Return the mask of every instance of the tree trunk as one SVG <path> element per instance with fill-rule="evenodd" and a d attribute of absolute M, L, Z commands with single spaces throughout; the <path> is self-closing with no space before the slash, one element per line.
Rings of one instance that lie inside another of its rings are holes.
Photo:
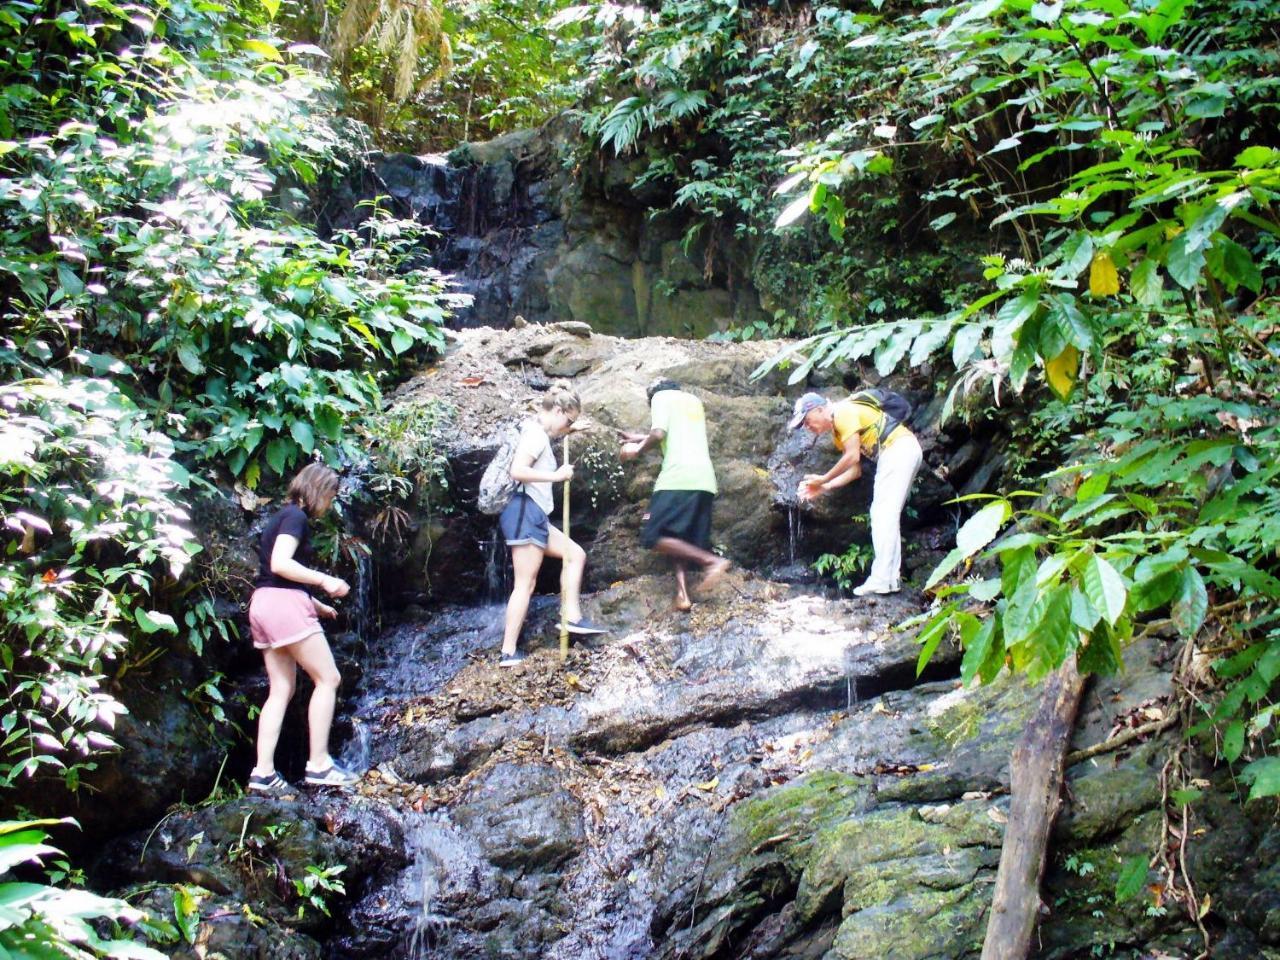
<path fill-rule="evenodd" d="M 1043 874 L 1048 838 L 1060 805 L 1065 755 L 1071 738 L 1084 684 L 1072 656 L 1044 684 L 1039 708 L 1011 755 L 1011 804 L 981 960 L 1020 960 L 1027 956 L 1040 907 L 1039 889 Z"/>

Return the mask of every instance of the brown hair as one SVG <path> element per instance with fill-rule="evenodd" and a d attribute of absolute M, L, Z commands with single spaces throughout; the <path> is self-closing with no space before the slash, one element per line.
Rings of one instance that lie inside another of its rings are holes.
<path fill-rule="evenodd" d="M 577 393 L 568 387 L 560 386 L 555 386 L 542 397 L 541 402 L 542 409 L 549 410 L 557 409 L 575 416 L 581 413 L 581 402 Z"/>
<path fill-rule="evenodd" d="M 286 497 L 287 501 L 291 502 L 303 508 L 311 517 L 318 516 L 318 510 L 338 491 L 340 482 L 337 473 L 321 463 L 311 463 L 301 469 L 294 477 L 290 483 Z"/>

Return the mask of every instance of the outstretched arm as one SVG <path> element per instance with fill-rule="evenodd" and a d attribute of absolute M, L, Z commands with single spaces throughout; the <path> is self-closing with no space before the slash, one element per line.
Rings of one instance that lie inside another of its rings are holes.
<path fill-rule="evenodd" d="M 861 476 L 861 449 L 855 437 L 843 454 L 826 473 L 818 475 L 806 475 L 797 489 L 797 494 L 801 500 L 810 500 L 830 490 L 845 486 Z"/>
<path fill-rule="evenodd" d="M 652 447 L 661 443 L 666 435 L 664 429 L 654 428 L 646 435 L 632 434 L 628 435 L 628 441 L 623 444 L 619 455 L 624 461 L 636 458 Z M 642 437 L 642 439 L 629 439 L 633 437 Z"/>

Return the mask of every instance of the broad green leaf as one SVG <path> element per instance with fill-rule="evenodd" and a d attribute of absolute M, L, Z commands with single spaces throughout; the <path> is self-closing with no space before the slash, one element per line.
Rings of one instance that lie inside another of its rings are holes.
<path fill-rule="evenodd" d="M 274 473 L 278 475 L 283 475 L 291 453 L 292 445 L 289 441 L 282 437 L 276 437 L 268 443 L 265 453 L 265 458 Z"/>
<path fill-rule="evenodd" d="M 322 406 L 315 411 L 315 426 L 323 437 L 334 442 L 341 440 L 342 418 L 340 413 L 330 406 Z"/>
<path fill-rule="evenodd" d="M 1194 287 L 1198 281 L 1205 264 L 1205 254 L 1201 248 L 1189 246 L 1188 231 L 1184 231 L 1174 238 L 1168 249 L 1166 266 L 1170 274 L 1179 285 L 1187 289 Z"/>
<path fill-rule="evenodd" d="M 997 619 L 993 616 L 985 619 L 971 641 L 966 643 L 961 668 L 961 681 L 966 686 L 977 676 L 992 651 Z"/>
<path fill-rule="evenodd" d="M 396 354 L 402 354 L 409 350 L 414 344 L 414 338 L 404 330 L 398 329 L 393 332 L 391 339 L 392 348 Z"/>
<path fill-rule="evenodd" d="M 304 420 L 294 420 L 289 426 L 289 433 L 297 444 L 301 448 L 303 453 L 309 453 L 316 448 L 316 442 L 315 433 L 311 430 L 311 425 Z"/>
<path fill-rule="evenodd" d="M 205 366 L 194 344 L 187 342 L 179 346 L 177 352 L 178 359 L 184 368 L 193 375 L 198 375 L 204 372 Z"/>
<path fill-rule="evenodd" d="M 1138 855 L 1130 858 L 1125 862 L 1118 874 L 1115 889 L 1115 903 L 1123 903 L 1137 896 L 1145 887 L 1148 874 L 1148 859 L 1146 855 Z"/>
<path fill-rule="evenodd" d="M 1133 270 L 1130 275 L 1130 291 L 1136 302 L 1144 306 L 1157 306 L 1161 302 L 1163 291 L 1163 280 L 1155 261 L 1149 258 L 1144 258 Z"/>
<path fill-rule="evenodd" d="M 1248 800 L 1280 795 L 1280 757 L 1266 757 L 1247 764 L 1240 772 L 1241 780 L 1252 785 Z"/>
<path fill-rule="evenodd" d="M 1171 614 L 1174 624 L 1182 635 L 1189 638 L 1194 636 L 1199 630 L 1204 621 L 1208 607 L 1208 600 L 1206 588 L 1203 578 L 1194 566 L 1188 565 L 1183 571 L 1176 598 L 1173 604 Z"/>
<path fill-rule="evenodd" d="M 955 548 L 949 552 L 931 573 L 923 589 L 929 590 L 955 569 L 969 555 L 959 548 Z"/>
<path fill-rule="evenodd" d="M 983 324 L 975 322 L 968 322 L 960 325 L 955 335 L 953 343 L 952 358 L 953 365 L 958 369 L 962 368 L 974 355 L 980 344 L 985 328 Z"/>
<path fill-rule="evenodd" d="M 1096 554 L 1089 559 L 1082 573 L 1082 583 L 1086 595 L 1093 606 L 1104 616 L 1109 624 L 1114 625 L 1124 611 L 1128 597 L 1128 590 L 1123 578 L 1105 558 Z"/>
<path fill-rule="evenodd" d="M 1228 724 L 1223 734 L 1222 749 L 1222 756 L 1229 763 L 1234 763 L 1240 756 L 1243 751 L 1245 739 L 1245 723 L 1241 720 L 1235 720 Z"/>
<path fill-rule="evenodd" d="M 945 636 L 950 625 L 950 617 L 939 614 L 916 638 L 916 642 L 922 645 L 917 664 L 917 677 L 921 675 L 942 640 Z"/>
<path fill-rule="evenodd" d="M 957 549 L 961 550 L 965 556 L 970 556 L 983 548 L 993 540 L 1010 515 L 1010 505 L 1004 501 L 994 501 L 968 519 L 958 532 L 956 537 Z"/>
<path fill-rule="evenodd" d="M 1094 245 L 1092 236 L 1088 233 L 1083 231 L 1074 231 L 1060 247 L 1061 259 L 1061 264 L 1057 272 L 1065 278 L 1072 279 L 1078 276 L 1092 260 L 1094 252 Z"/>
<path fill-rule="evenodd" d="M 134 609 L 134 618 L 145 634 L 150 634 L 162 630 L 176 634 L 178 630 L 178 626 L 172 616 L 158 611 L 149 611 L 139 607 Z"/>

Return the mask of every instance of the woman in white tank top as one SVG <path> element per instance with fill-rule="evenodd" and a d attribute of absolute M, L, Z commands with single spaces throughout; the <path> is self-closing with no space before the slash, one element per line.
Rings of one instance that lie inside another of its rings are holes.
<path fill-rule="evenodd" d="M 569 632 L 578 635 L 603 634 L 606 630 L 583 617 L 580 605 L 580 588 L 585 565 L 585 550 L 547 520 L 554 507 L 552 483 L 568 481 L 574 473 L 571 463 L 556 466 L 551 440 L 566 435 L 581 412 L 579 396 L 565 388 L 555 388 L 544 397 L 537 415 L 522 426 L 520 438 L 510 466 L 511 478 L 522 486 L 500 514 L 499 523 L 511 552 L 514 575 L 512 592 L 506 609 L 503 644 L 498 664 L 513 667 L 524 658 L 516 648 L 544 554 L 562 560 L 562 602 Z"/>

